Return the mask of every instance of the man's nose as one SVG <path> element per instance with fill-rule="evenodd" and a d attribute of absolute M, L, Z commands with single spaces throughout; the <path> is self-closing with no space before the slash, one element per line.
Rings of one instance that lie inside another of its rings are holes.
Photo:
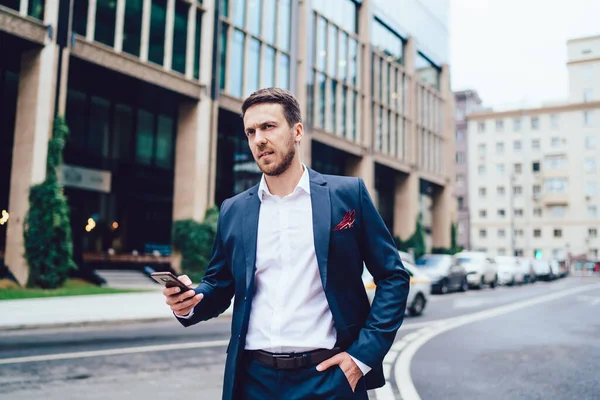
<path fill-rule="evenodd" d="M 266 143 L 266 137 L 260 130 L 256 130 L 254 137 L 254 140 L 255 144 L 262 144 Z"/>

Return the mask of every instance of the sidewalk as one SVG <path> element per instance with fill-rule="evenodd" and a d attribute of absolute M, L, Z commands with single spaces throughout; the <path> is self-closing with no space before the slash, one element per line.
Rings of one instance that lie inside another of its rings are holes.
<path fill-rule="evenodd" d="M 149 292 L 74 296 L 67 296 L 63 297 L 0 301 L 0 330 L 8 330 L 58 327 L 108 323 L 149 321 L 174 319 L 173 314 L 166 304 L 160 288 Z M 230 315 L 232 307 L 222 315 Z"/>

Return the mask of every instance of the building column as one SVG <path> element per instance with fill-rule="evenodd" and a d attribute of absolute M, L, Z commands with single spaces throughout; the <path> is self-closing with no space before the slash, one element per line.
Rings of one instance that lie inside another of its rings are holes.
<path fill-rule="evenodd" d="M 9 206 L 10 219 L 7 228 L 5 263 L 22 286 L 28 281 L 29 271 L 28 265 L 24 255 L 23 223 L 29 208 L 29 190 L 31 186 L 43 182 L 46 176 L 46 164 L 48 148 L 48 144 L 52 131 L 55 103 L 57 64 L 59 53 L 58 48 L 53 42 L 40 49 L 30 50 L 22 55 L 14 138 Z"/>
<path fill-rule="evenodd" d="M 411 237 L 415 231 L 416 224 L 419 212 L 419 177 L 414 171 L 408 175 L 400 173 L 396 174 L 395 191 L 394 222 L 394 236 L 397 236 L 404 241 Z"/>

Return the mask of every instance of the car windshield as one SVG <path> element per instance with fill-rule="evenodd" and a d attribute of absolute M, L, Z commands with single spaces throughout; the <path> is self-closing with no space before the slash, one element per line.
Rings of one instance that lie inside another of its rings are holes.
<path fill-rule="evenodd" d="M 440 257 L 423 257 L 416 260 L 416 265 L 419 267 L 437 267 L 442 264 L 444 258 Z"/>
<path fill-rule="evenodd" d="M 455 259 L 459 262 L 457 263 L 461 264 L 468 263 L 473 261 L 473 258 L 465 257 L 459 257 Z"/>

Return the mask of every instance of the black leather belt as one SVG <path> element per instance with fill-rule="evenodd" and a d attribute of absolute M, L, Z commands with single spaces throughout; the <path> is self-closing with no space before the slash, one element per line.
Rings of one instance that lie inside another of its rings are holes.
<path fill-rule="evenodd" d="M 289 370 L 309 367 L 311 366 L 315 366 L 341 352 L 340 348 L 335 348 L 330 350 L 326 349 L 316 350 L 303 353 L 272 353 L 260 350 L 252 350 L 246 351 L 247 355 L 252 359 L 276 369 Z"/>

